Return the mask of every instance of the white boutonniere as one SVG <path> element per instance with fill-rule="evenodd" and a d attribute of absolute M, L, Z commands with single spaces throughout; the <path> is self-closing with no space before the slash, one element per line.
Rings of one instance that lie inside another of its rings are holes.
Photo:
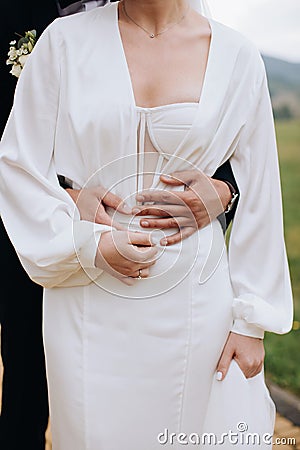
<path fill-rule="evenodd" d="M 36 30 L 32 30 L 25 32 L 24 36 L 16 34 L 21 37 L 18 41 L 16 40 L 11 41 L 9 45 L 10 45 L 8 54 L 8 58 L 6 62 L 7 65 L 12 65 L 10 72 L 13 76 L 19 77 L 29 55 L 32 51 L 35 45 L 36 41 Z"/>

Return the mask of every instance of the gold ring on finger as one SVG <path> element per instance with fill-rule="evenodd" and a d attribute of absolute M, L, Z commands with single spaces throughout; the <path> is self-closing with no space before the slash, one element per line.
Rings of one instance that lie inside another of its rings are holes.
<path fill-rule="evenodd" d="M 138 273 L 139 271 L 139 273 L 137 277 L 137 279 L 142 279 L 142 269 L 139 269 Z"/>

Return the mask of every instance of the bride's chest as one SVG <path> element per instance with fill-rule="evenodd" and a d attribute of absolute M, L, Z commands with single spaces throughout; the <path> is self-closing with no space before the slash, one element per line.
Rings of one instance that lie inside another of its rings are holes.
<path fill-rule="evenodd" d="M 125 62 L 127 66 L 131 85 L 134 95 L 136 106 L 153 107 L 173 103 L 194 102 L 198 102 L 201 94 L 207 61 L 207 48 L 202 49 L 202 45 L 198 45 L 188 51 L 184 44 L 179 45 L 167 46 L 162 42 L 152 44 L 152 40 L 146 50 L 142 47 L 129 45 L 125 39 L 124 44 Z"/>

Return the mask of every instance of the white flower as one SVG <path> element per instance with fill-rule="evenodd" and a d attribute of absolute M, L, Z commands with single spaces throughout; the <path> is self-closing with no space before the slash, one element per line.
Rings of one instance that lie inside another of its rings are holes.
<path fill-rule="evenodd" d="M 21 50 L 22 54 L 28 54 L 28 44 L 22 44 L 21 48 L 20 46 L 20 52 Z"/>
<path fill-rule="evenodd" d="M 21 73 L 22 69 L 21 65 L 17 64 L 14 64 L 11 69 L 10 73 L 18 78 L 19 78 L 19 77 Z"/>
<path fill-rule="evenodd" d="M 24 35 L 19 35 L 20 37 L 19 41 L 14 40 L 10 42 L 9 46 L 8 58 L 6 61 L 6 65 L 12 65 L 10 73 L 18 78 L 20 75 L 29 55 L 32 51 L 36 42 L 36 30 L 29 30 L 31 31 L 26 31 Z"/>
<path fill-rule="evenodd" d="M 15 47 L 10 47 L 10 49 L 8 53 L 9 59 L 11 60 L 15 60 L 18 56 L 18 55 L 17 51 Z"/>
<path fill-rule="evenodd" d="M 21 66 L 21 68 L 23 68 L 25 64 L 27 59 L 29 56 L 29 54 L 25 55 L 23 55 L 19 57 L 19 60 L 18 60 Z"/>

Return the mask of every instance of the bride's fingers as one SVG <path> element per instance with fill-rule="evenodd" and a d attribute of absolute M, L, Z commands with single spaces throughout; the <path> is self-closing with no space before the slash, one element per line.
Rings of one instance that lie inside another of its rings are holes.
<path fill-rule="evenodd" d="M 257 366 L 258 367 L 253 368 L 251 372 L 249 372 L 249 374 L 247 378 L 252 378 L 259 374 L 262 370 L 263 369 L 263 365 L 261 364 Z"/>
<path fill-rule="evenodd" d="M 152 260 L 144 262 L 139 262 L 139 266 L 144 270 L 146 270 L 152 266 L 156 264 L 156 260 L 154 257 Z"/>
<path fill-rule="evenodd" d="M 130 209 L 123 200 L 118 196 L 108 191 L 107 190 L 101 200 L 105 205 L 110 207 L 122 213 L 126 214 L 130 214 L 131 212 L 131 207 Z"/>
<path fill-rule="evenodd" d="M 254 359 L 247 358 L 235 357 L 234 359 L 236 360 L 240 368 L 244 374 L 247 379 L 252 378 L 257 375 L 262 371 L 263 367 L 263 361 Z"/>
<path fill-rule="evenodd" d="M 159 250 L 155 247 L 136 247 L 133 245 L 128 245 L 128 246 L 123 256 L 128 260 L 129 264 L 141 266 L 141 265 L 145 266 L 149 266 L 154 264 L 156 262 L 156 258 L 158 251 Z"/>
<path fill-rule="evenodd" d="M 142 232 L 133 232 L 129 231 L 127 234 L 128 243 L 132 245 L 140 246 L 145 247 L 151 247 L 155 246 L 151 239 L 151 235 L 150 233 Z"/>
<path fill-rule="evenodd" d="M 126 285 L 129 286 L 133 286 L 135 285 L 135 281 L 134 278 L 127 276 L 123 276 L 118 279 Z"/>
<path fill-rule="evenodd" d="M 224 348 L 216 369 L 216 377 L 218 381 L 222 381 L 225 377 L 227 373 L 232 360 L 234 356 L 234 350 L 230 344 L 228 344 L 228 340 Z"/>
<path fill-rule="evenodd" d="M 145 278 L 149 277 L 150 273 L 150 272 L 149 268 L 141 268 L 137 270 L 132 276 L 134 278 L 139 279 L 139 277 L 144 278 Z"/>
<path fill-rule="evenodd" d="M 125 229 L 120 223 L 116 221 L 106 213 L 106 212 L 103 207 L 101 210 L 98 210 L 95 216 L 95 223 L 106 225 L 110 226 L 120 231 L 125 231 Z"/>

